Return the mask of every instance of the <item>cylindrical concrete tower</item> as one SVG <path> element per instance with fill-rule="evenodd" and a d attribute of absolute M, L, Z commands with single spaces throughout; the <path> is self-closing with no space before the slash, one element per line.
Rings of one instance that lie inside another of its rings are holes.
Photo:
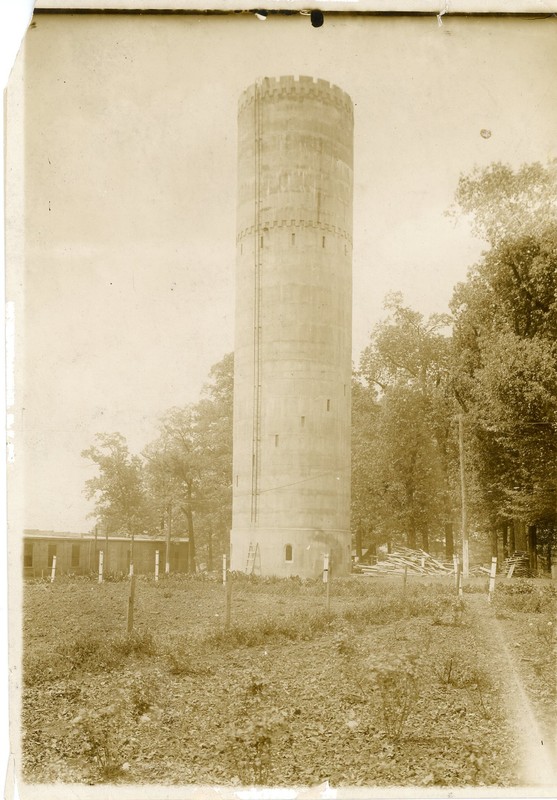
<path fill-rule="evenodd" d="M 328 82 L 307 77 L 264 79 L 251 87 L 240 97 L 239 112 L 236 313 L 233 468 L 233 525 L 231 533 L 231 569 L 255 574 L 312 577 L 321 574 L 324 554 L 330 552 L 333 574 L 346 574 L 350 568 L 350 459 L 353 145 L 353 107 L 348 95 Z"/>

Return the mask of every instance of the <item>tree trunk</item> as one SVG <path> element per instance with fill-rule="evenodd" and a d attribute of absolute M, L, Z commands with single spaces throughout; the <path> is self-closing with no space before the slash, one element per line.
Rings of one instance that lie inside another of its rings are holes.
<path fill-rule="evenodd" d="M 509 552 L 511 556 L 514 553 L 516 548 L 515 539 L 515 524 L 512 520 L 509 529 Z"/>
<path fill-rule="evenodd" d="M 448 561 L 452 561 L 454 553 L 454 546 L 453 523 L 449 522 L 445 524 L 445 556 Z"/>
<path fill-rule="evenodd" d="M 172 503 L 169 503 L 167 507 L 167 532 L 166 541 L 165 564 L 165 574 L 169 575 L 170 571 L 171 540 L 172 530 Z"/>
<path fill-rule="evenodd" d="M 207 567 L 210 572 L 213 570 L 213 557 L 212 536 L 212 532 L 213 531 L 209 530 L 208 537 L 208 562 Z"/>
<path fill-rule="evenodd" d="M 498 535 L 497 528 L 493 527 L 491 534 L 491 556 L 497 558 L 498 558 Z"/>
<path fill-rule="evenodd" d="M 358 560 L 361 560 L 362 556 L 362 527 L 358 524 L 356 531 L 355 539 L 356 553 Z"/>
<path fill-rule="evenodd" d="M 425 552 L 429 552 L 429 537 L 427 529 L 423 529 L 421 537 L 422 541 L 422 548 Z"/>
<path fill-rule="evenodd" d="M 537 570 L 537 527 L 533 525 L 528 526 L 527 543 L 530 562 L 530 568 L 533 570 Z"/>
<path fill-rule="evenodd" d="M 504 522 L 502 525 L 502 532 L 503 554 L 504 559 L 508 558 L 509 554 L 508 537 L 508 522 Z"/>
<path fill-rule="evenodd" d="M 416 530 L 415 523 L 414 519 L 411 519 L 410 527 L 408 532 L 407 539 L 407 546 L 415 550 L 416 546 Z"/>
<path fill-rule="evenodd" d="M 196 573 L 196 553 L 194 533 L 193 524 L 193 516 L 191 511 L 186 511 L 186 517 L 188 524 L 189 550 L 189 572 Z"/>

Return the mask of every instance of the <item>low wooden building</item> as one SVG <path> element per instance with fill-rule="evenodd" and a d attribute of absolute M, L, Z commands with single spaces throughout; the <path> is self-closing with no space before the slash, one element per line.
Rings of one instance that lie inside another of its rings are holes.
<path fill-rule="evenodd" d="M 23 550 L 23 574 L 25 578 L 47 577 L 51 573 L 53 559 L 56 555 L 56 575 L 85 575 L 98 572 L 100 551 L 103 551 L 104 575 L 129 574 L 132 551 L 132 542 L 130 537 L 116 535 L 102 536 L 91 533 L 79 533 L 33 530 L 25 530 Z M 166 539 L 135 535 L 133 545 L 134 574 L 154 574 L 155 570 L 156 551 L 159 551 L 160 567 L 160 574 L 164 574 L 166 558 Z M 170 572 L 186 573 L 189 567 L 189 538 L 172 538 L 170 549 Z"/>

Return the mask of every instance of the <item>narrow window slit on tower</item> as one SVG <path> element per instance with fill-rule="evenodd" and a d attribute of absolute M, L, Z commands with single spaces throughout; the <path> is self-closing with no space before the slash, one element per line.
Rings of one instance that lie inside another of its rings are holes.
<path fill-rule="evenodd" d="M 330 411 L 330 399 L 327 399 L 327 411 Z"/>
<path fill-rule="evenodd" d="M 322 248 L 325 248 L 325 236 L 323 236 L 322 239 Z"/>
<path fill-rule="evenodd" d="M 236 484 L 237 488 L 239 484 L 239 477 L 237 473 L 236 475 Z"/>
<path fill-rule="evenodd" d="M 264 238 L 262 235 L 260 238 L 260 247 L 263 248 L 264 244 Z"/>
<path fill-rule="evenodd" d="M 300 421 L 301 419 L 301 427 L 304 427 L 305 425 L 305 416 L 301 416 Z"/>
<path fill-rule="evenodd" d="M 275 447 L 278 447 L 279 441 L 279 435 L 277 434 L 275 434 Z"/>
<path fill-rule="evenodd" d="M 294 245 L 295 243 L 295 233 L 292 233 L 291 236 L 291 244 Z"/>
<path fill-rule="evenodd" d="M 292 545 L 288 544 L 285 547 L 285 561 L 288 562 L 292 562 L 293 560 L 293 552 Z"/>

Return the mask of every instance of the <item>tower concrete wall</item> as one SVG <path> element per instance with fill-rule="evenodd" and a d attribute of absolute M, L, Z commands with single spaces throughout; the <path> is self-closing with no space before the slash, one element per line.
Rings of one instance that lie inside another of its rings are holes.
<path fill-rule="evenodd" d="M 346 573 L 350 567 L 350 419 L 352 278 L 353 110 L 350 98 L 338 87 L 306 77 L 260 80 L 240 97 L 238 120 L 238 184 L 233 479 L 233 526 L 231 534 L 231 568 L 246 571 L 250 545 L 259 547 L 255 570 L 262 574 L 314 576 L 321 572 L 324 553 L 330 552 L 335 574 Z"/>

